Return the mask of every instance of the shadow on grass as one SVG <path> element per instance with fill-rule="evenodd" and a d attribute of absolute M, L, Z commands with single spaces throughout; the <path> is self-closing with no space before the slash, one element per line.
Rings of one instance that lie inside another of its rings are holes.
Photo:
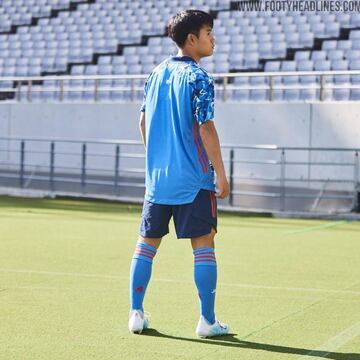
<path fill-rule="evenodd" d="M 212 345 L 247 349 L 260 350 L 278 353 L 301 355 L 305 356 L 316 357 L 338 360 L 360 360 L 360 354 L 352 353 L 345 353 L 329 352 L 324 351 L 289 347 L 277 345 L 259 343 L 242 340 L 235 337 L 238 334 L 228 334 L 228 335 L 210 339 L 205 339 L 187 338 L 168 335 L 161 333 L 154 329 L 147 329 L 142 334 L 142 336 L 150 336 L 166 338 L 176 340 Z"/>

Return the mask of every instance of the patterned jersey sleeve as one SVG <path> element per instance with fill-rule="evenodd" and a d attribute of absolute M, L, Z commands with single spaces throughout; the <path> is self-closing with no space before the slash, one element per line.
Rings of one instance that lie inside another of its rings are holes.
<path fill-rule="evenodd" d="M 200 125 L 214 118 L 214 81 L 212 77 L 207 74 L 203 69 L 197 69 L 190 74 L 190 84 L 193 88 L 192 106 L 193 116 L 198 123 Z"/>

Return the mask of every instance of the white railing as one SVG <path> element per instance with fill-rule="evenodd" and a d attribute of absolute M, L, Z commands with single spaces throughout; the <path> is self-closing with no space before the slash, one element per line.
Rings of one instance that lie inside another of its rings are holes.
<path fill-rule="evenodd" d="M 79 92 L 92 92 L 92 100 L 99 101 L 99 95 L 104 92 L 116 92 L 129 94 L 129 101 L 136 101 L 140 98 L 137 95 L 143 91 L 143 84 L 148 75 L 115 75 L 77 76 L 54 76 L 32 77 L 0 77 L 0 96 L 5 93 L 12 94 L 14 99 L 21 101 L 25 95 L 27 101 L 31 102 L 34 94 L 51 92 L 56 93 L 56 100 L 63 101 L 66 93 Z M 319 100 L 324 102 L 326 90 L 345 89 L 351 90 L 356 89 L 360 89 L 360 82 L 355 84 L 348 82 L 336 84 L 327 82 L 333 76 L 342 76 L 360 75 L 360 70 L 348 70 L 346 71 L 307 71 L 285 72 L 267 72 L 245 73 L 216 73 L 212 74 L 216 81 L 216 90 L 221 90 L 221 96 L 223 101 L 227 101 L 231 91 L 242 90 L 268 90 L 268 101 L 274 101 L 274 92 L 277 90 L 306 90 L 304 89 L 319 91 Z M 281 82 L 280 78 L 289 76 L 309 77 L 308 76 L 316 77 L 316 82 L 298 84 L 285 84 Z M 237 85 L 230 79 L 248 77 L 252 78 L 261 77 L 267 77 L 267 83 L 259 85 L 253 84 Z M 112 86 L 108 84 L 104 85 L 103 81 L 124 81 L 124 86 Z M 83 80 L 91 83 L 84 86 L 75 85 L 71 85 L 69 81 L 76 81 Z M 53 81 L 55 86 L 44 86 L 38 82 Z M 24 86 L 27 86 L 24 92 Z"/>

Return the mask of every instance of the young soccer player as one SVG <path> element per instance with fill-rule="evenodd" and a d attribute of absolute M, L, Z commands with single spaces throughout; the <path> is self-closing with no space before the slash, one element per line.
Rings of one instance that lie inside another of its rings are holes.
<path fill-rule="evenodd" d="M 134 333 L 139 333 L 150 325 L 143 309 L 144 295 L 151 276 L 152 262 L 163 237 L 169 232 L 168 225 L 172 216 L 178 238 L 190 238 L 194 256 L 194 277 L 200 300 L 201 315 L 196 330 L 197 336 L 204 337 L 224 335 L 229 332 L 229 326 L 216 320 L 214 308 L 217 274 L 217 267 L 214 246 L 214 239 L 217 227 L 217 206 L 216 197 L 223 199 L 229 195 L 229 187 L 224 168 L 217 132 L 214 125 L 214 82 L 210 75 L 198 65 L 199 59 L 213 55 L 215 40 L 212 33 L 213 19 L 206 11 L 188 10 L 179 13 L 170 20 L 167 32 L 179 49 L 177 56 L 170 57 L 157 66 L 149 76 L 145 85 L 144 102 L 141 108 L 140 123 L 141 134 L 146 150 L 146 190 L 139 236 L 131 266 L 130 283 L 130 293 L 131 307 L 129 318 L 129 330 Z M 216 189 L 214 182 L 214 169 L 216 174 Z"/>

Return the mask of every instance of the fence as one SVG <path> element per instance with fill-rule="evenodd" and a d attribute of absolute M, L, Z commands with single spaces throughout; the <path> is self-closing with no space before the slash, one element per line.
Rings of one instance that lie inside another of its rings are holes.
<path fill-rule="evenodd" d="M 298 211 L 315 212 L 319 211 L 334 212 L 347 212 L 358 208 L 359 178 L 359 149 L 338 148 L 279 147 L 274 145 L 258 145 L 250 146 L 229 144 L 221 146 L 230 186 L 230 195 L 228 199 L 219 201 L 220 206 L 253 211 Z M 69 194 L 73 196 L 106 197 L 128 201 L 141 202 L 144 194 L 145 158 L 143 145 L 139 141 L 81 140 L 0 137 L 0 186 L 21 189 L 40 189 L 55 195 Z"/>
<path fill-rule="evenodd" d="M 18 101 L 24 100 L 31 102 L 41 94 L 50 94 L 54 95 L 50 100 L 63 101 L 71 98 L 71 94 L 87 93 L 86 100 L 101 101 L 102 94 L 117 94 L 122 96 L 114 96 L 115 100 L 137 101 L 142 98 L 143 90 L 143 85 L 147 76 L 143 75 L 99 75 L 95 76 L 57 76 L 35 77 L 0 77 L 0 99 L 12 98 Z M 346 70 L 342 71 L 307 71 L 285 72 L 231 73 L 213 74 L 216 83 L 215 87 L 222 101 L 228 101 L 232 92 L 248 90 L 267 90 L 267 100 L 272 101 L 276 100 L 276 91 L 291 90 L 311 90 L 319 93 L 319 100 L 324 101 L 328 99 L 327 92 L 335 90 L 348 90 L 357 91 L 354 100 L 360 100 L 360 70 Z M 296 81 L 292 84 L 283 83 L 282 78 L 300 77 L 304 79 L 303 84 Z M 248 76 L 251 81 L 247 84 L 236 84 L 235 78 L 243 78 Z M 251 80 L 261 77 L 267 78 L 263 84 L 253 84 Z M 334 83 L 333 76 L 338 78 Z M 76 101 L 85 100 L 80 97 Z M 351 76 L 357 77 L 351 81 Z"/>

